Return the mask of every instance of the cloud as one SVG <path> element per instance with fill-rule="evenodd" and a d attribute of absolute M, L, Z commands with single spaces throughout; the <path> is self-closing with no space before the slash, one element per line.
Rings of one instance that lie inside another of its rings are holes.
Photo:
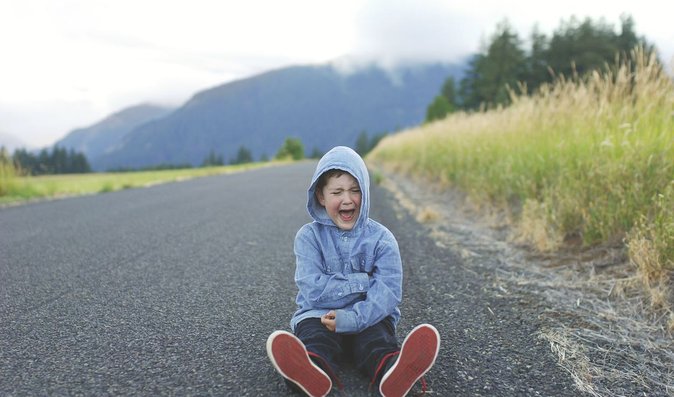
<path fill-rule="evenodd" d="M 346 71 L 374 63 L 391 69 L 399 64 L 434 61 L 455 62 L 479 50 L 480 43 L 494 31 L 497 22 L 507 18 L 524 40 L 534 24 L 539 23 L 543 32 L 550 34 L 562 19 L 572 15 L 598 17 L 603 15 L 616 26 L 623 11 L 634 15 L 637 32 L 656 42 L 666 61 L 674 55 L 674 38 L 671 33 L 669 17 L 658 0 L 619 0 L 590 2 L 583 0 L 560 2 L 479 0 L 466 2 L 443 0 L 343 0 L 338 2 L 249 0 L 244 2 L 212 0 L 171 1 L 157 0 L 61 0 L 33 0 L 29 1 L 0 1 L 0 46 L 3 50 L 2 72 L 0 76 L 0 129 L 18 136 L 28 143 L 46 144 L 45 131 L 50 131 L 52 142 L 69 130 L 139 102 L 179 105 L 199 90 L 273 69 L 294 64 L 324 63 L 336 59 L 336 68 Z"/>
<path fill-rule="evenodd" d="M 11 154 L 16 149 L 25 147 L 25 143 L 18 138 L 10 134 L 0 131 L 0 148 L 4 148 Z"/>
<path fill-rule="evenodd" d="M 354 58 L 374 61 L 380 65 L 390 67 L 396 64 L 423 61 L 440 61 L 449 62 L 456 61 L 474 51 L 476 44 L 473 38 L 481 33 L 477 24 L 464 23 L 471 18 L 463 9 L 449 7 L 447 2 L 437 1 L 425 1 L 422 8 L 417 2 L 389 1 L 371 1 L 361 9 L 356 18 L 356 35 L 359 39 L 354 43 L 351 54 Z"/>

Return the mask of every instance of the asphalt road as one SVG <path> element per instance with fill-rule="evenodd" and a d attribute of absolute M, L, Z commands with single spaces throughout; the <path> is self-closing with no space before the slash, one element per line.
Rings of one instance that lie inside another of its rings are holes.
<path fill-rule="evenodd" d="M 278 396 L 291 394 L 268 362 L 265 350 L 266 337 L 275 329 L 288 329 L 295 298 L 293 238 L 300 226 L 310 220 L 305 209 L 306 191 L 315 163 L 304 163 L 92 196 L 52 201 L 0 209 L 0 395 L 173 395 Z M 390 193 L 373 186 L 371 216 L 389 227 L 398 238 L 405 267 L 403 317 L 398 330 L 399 338 L 420 322 L 431 322 L 440 330 L 442 345 L 437 364 L 426 377 L 433 395 L 535 396 L 578 395 L 568 374 L 559 366 L 547 345 L 537 338 L 537 313 L 519 297 L 498 297 L 487 289 L 489 274 L 466 268 L 451 250 L 437 246 L 414 220 L 394 212 Z M 348 366 L 341 374 L 347 396 L 367 395 L 367 381 Z"/>

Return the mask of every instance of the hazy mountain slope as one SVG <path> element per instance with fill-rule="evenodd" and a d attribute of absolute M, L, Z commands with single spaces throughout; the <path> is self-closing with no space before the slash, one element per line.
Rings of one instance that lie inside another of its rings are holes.
<path fill-rule="evenodd" d="M 100 121 L 88 127 L 76 129 L 71 132 L 60 140 L 56 142 L 56 146 L 75 149 L 77 151 L 84 152 L 90 161 L 94 161 L 101 156 L 122 146 L 124 138 L 130 131 L 147 122 L 164 116 L 174 109 L 147 104 L 143 104 L 124 109 L 111 115 Z"/>
<path fill-rule="evenodd" d="M 387 72 L 378 68 L 367 68 L 351 74 L 341 74 L 330 66 L 300 66 L 281 69 L 229 83 L 197 93 L 181 107 L 164 117 L 141 125 L 129 133 L 121 146 L 92 160 L 96 168 L 139 167 L 161 164 L 188 164 L 199 165 L 212 149 L 227 160 L 233 158 L 241 145 L 250 149 L 256 159 L 262 155 L 273 156 L 287 136 L 300 137 L 308 153 L 315 147 L 324 151 L 335 145 L 354 145 L 360 131 L 367 131 L 370 135 L 418 124 L 423 121 L 427 107 L 447 77 L 460 75 L 462 66 L 436 64 L 399 69 L 394 72 Z"/>

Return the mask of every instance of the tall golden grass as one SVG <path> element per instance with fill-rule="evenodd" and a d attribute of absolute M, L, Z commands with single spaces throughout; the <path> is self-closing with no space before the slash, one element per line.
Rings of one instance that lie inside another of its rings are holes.
<path fill-rule="evenodd" d="M 3 156 L 0 156 L 0 197 L 7 195 L 15 189 L 16 183 L 17 170 L 11 161 Z"/>
<path fill-rule="evenodd" d="M 368 156 L 368 160 L 400 171 L 422 176 L 462 190 L 478 202 L 502 205 L 516 215 L 515 223 L 522 235 L 541 250 L 555 250 L 569 240 L 582 241 L 584 245 L 626 243 L 632 259 L 648 283 L 662 283 L 674 266 L 674 84 L 654 55 L 635 48 L 632 64 L 620 63 L 604 74 L 596 72 L 584 78 L 561 78 L 530 96 L 513 94 L 511 106 L 477 113 L 455 113 L 443 120 L 391 136 L 383 140 Z"/>

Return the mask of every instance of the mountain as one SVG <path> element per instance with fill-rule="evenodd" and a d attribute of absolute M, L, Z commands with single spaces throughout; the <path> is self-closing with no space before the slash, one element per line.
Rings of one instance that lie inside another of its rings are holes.
<path fill-rule="evenodd" d="M 63 147 L 85 153 L 88 159 L 91 161 L 96 159 L 123 146 L 124 140 L 128 133 L 140 126 L 152 120 L 160 118 L 169 113 L 174 109 L 147 104 L 143 104 L 123 109 L 88 127 L 76 129 L 72 131 L 63 138 L 55 143 L 55 146 Z"/>
<path fill-rule="evenodd" d="M 326 151 L 336 145 L 354 145 L 359 134 L 364 131 L 371 135 L 420 124 L 424 119 L 427 106 L 439 92 L 444 81 L 449 76 L 460 77 L 464 65 L 433 64 L 401 68 L 389 72 L 374 66 L 346 74 L 339 71 L 330 65 L 289 67 L 221 85 L 198 93 L 182 106 L 169 114 L 138 126 L 126 134 L 120 145 L 107 147 L 107 152 L 85 150 L 93 167 L 99 170 L 123 167 L 142 167 L 163 164 L 185 164 L 200 165 L 211 150 L 227 159 L 233 159 L 242 145 L 250 150 L 256 159 L 262 156 L 273 157 L 287 137 L 300 137 L 308 153 L 315 149 Z"/>

